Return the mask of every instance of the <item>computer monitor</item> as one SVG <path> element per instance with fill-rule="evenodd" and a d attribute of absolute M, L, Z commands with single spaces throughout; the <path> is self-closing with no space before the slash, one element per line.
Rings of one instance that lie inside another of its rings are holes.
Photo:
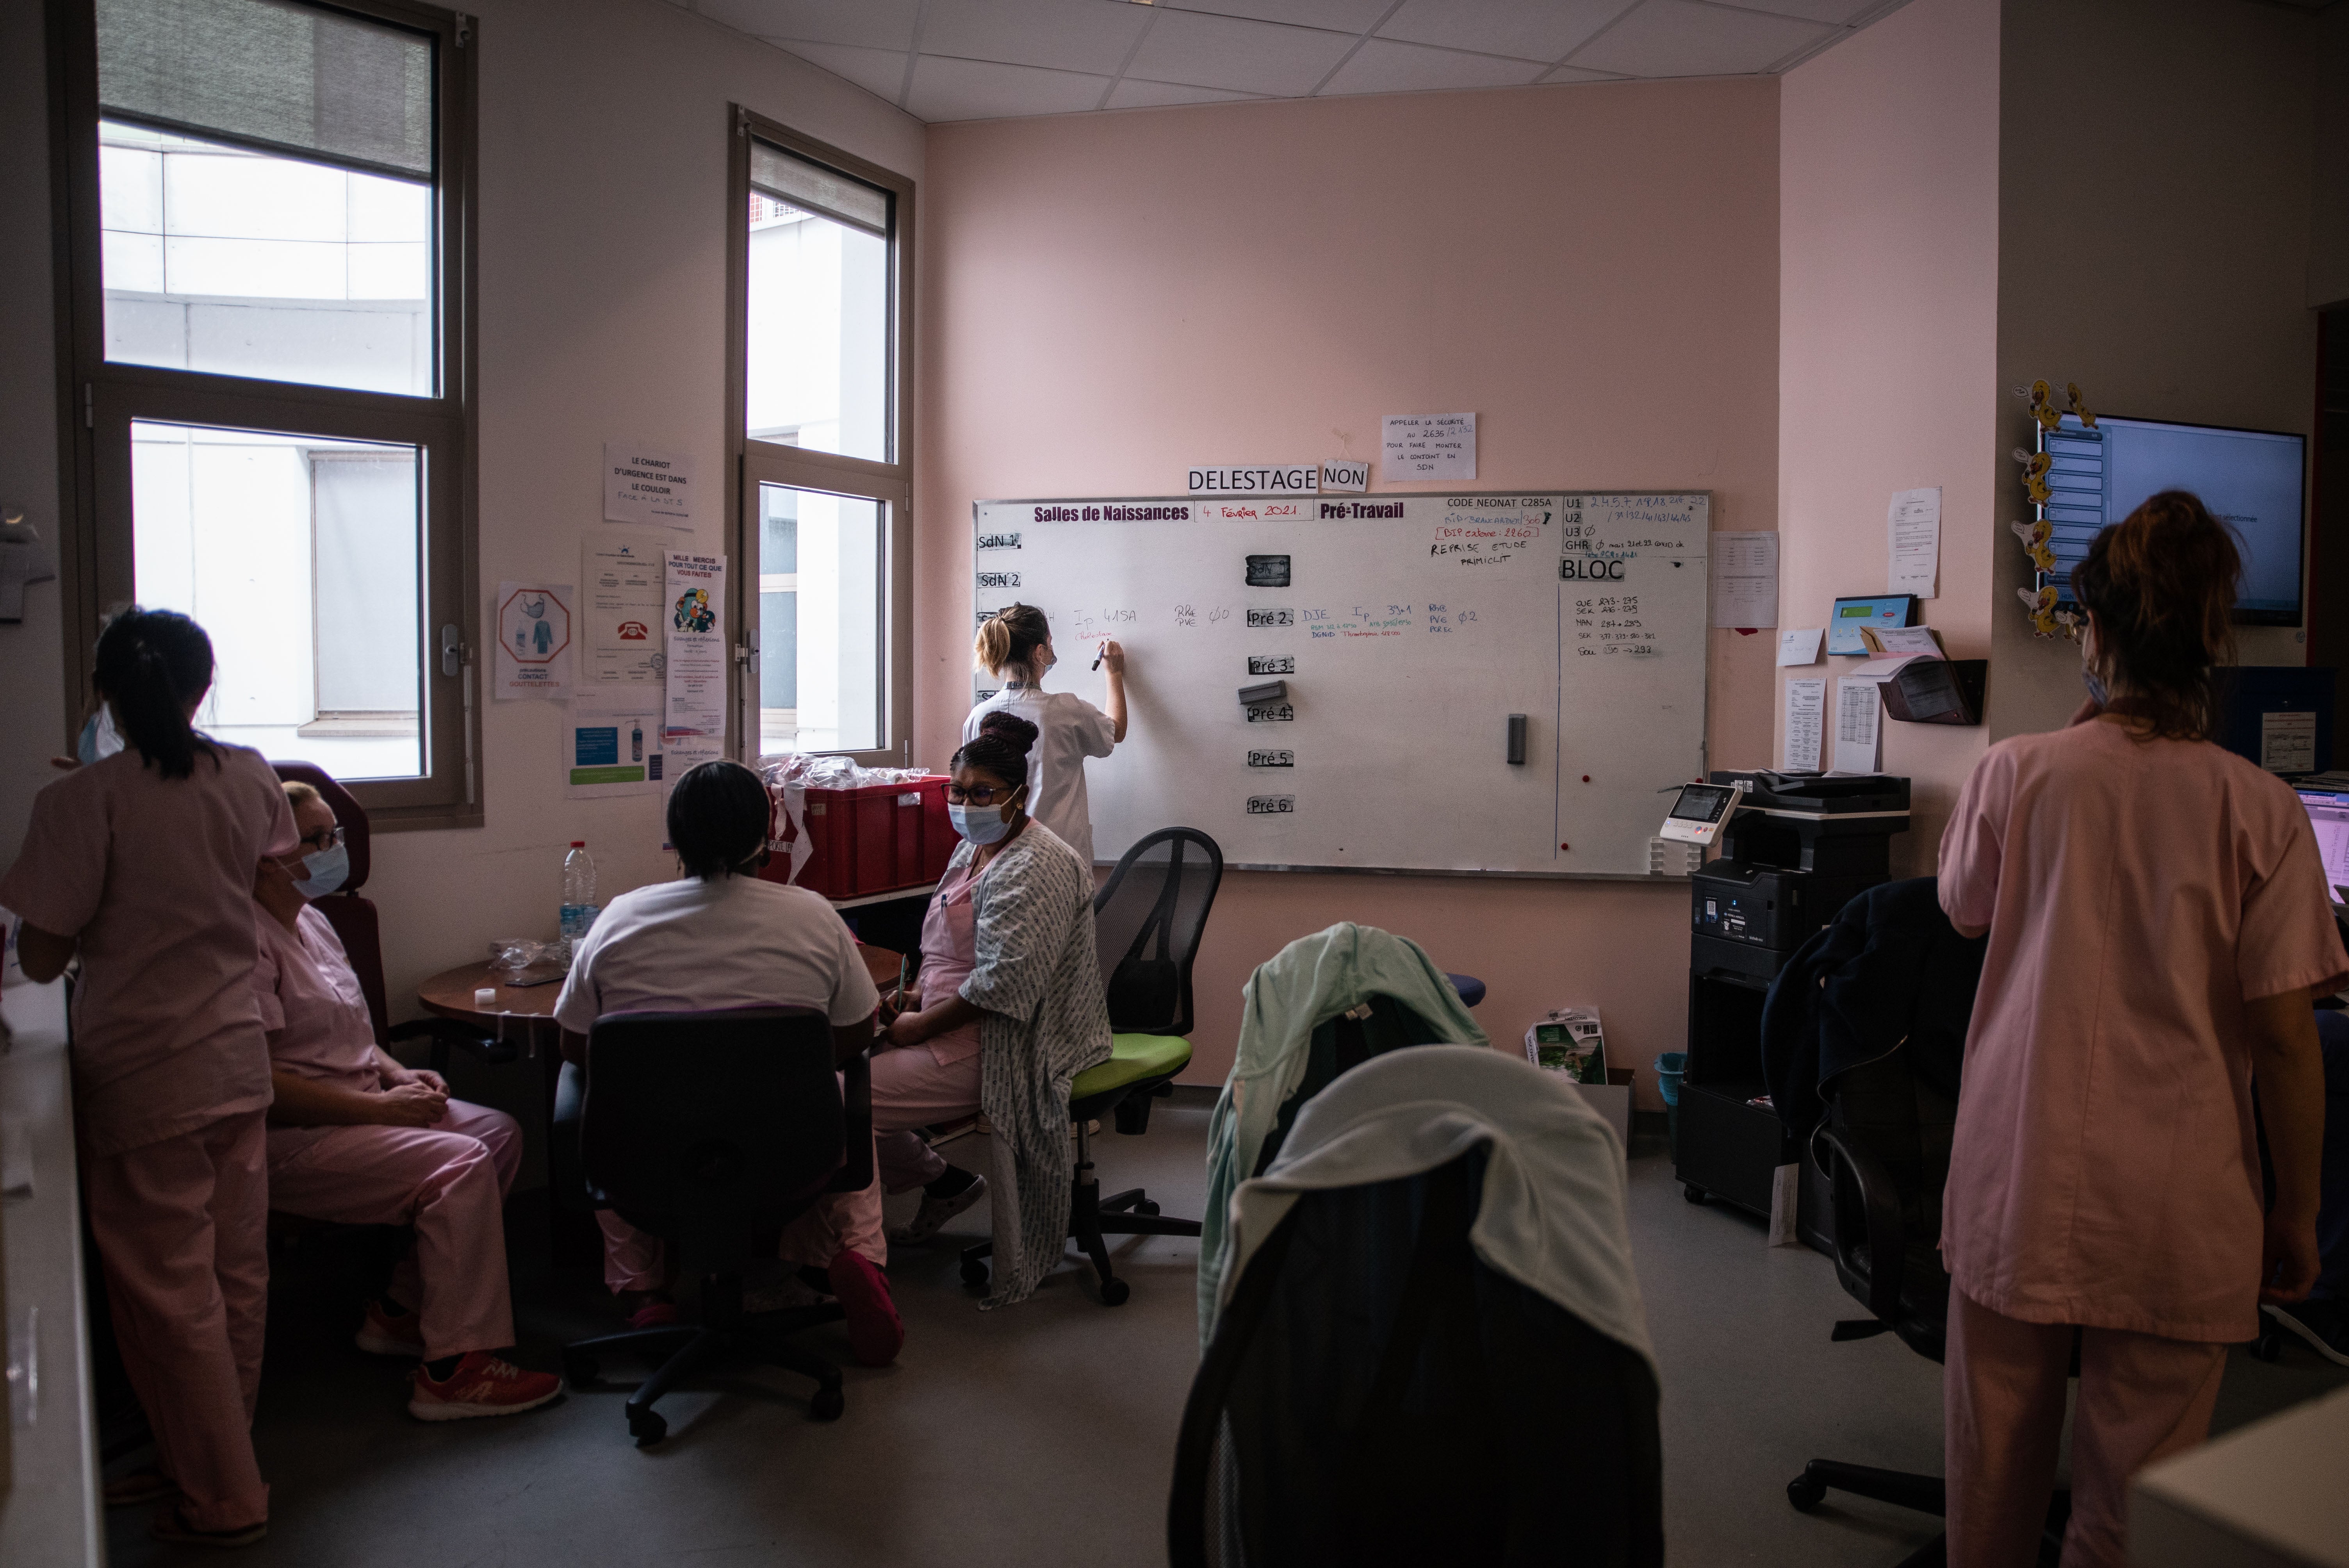
<path fill-rule="evenodd" d="M 2313 829 L 2324 869 L 2328 892 L 2337 908 L 2344 902 L 2340 888 L 2349 887 L 2349 794 L 2302 790 L 2299 794 Z"/>
<path fill-rule="evenodd" d="M 2092 429 L 2067 413 L 2055 430 L 2040 429 L 2039 448 L 2052 459 L 2046 480 L 2052 495 L 2044 513 L 2052 525 L 2060 601 L 2071 603 L 2070 574 L 2103 526 L 2121 521 L 2147 498 L 2167 489 L 2189 490 L 2234 531 L 2244 565 L 2243 587 L 2234 611 L 2238 623 L 2297 626 L 2302 621 L 2304 438 L 2299 435 L 2103 416 Z"/>

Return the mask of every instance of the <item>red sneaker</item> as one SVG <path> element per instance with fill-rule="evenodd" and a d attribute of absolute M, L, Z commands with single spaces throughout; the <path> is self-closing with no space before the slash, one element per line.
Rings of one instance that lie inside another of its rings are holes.
<path fill-rule="evenodd" d="M 885 1274 L 865 1256 L 845 1247 L 832 1259 L 827 1273 L 834 1295 L 843 1308 L 852 1354 L 860 1364 L 872 1367 L 888 1366 L 896 1357 L 904 1340 L 903 1325 L 891 1295 Z"/>
<path fill-rule="evenodd" d="M 419 1315 L 411 1311 L 394 1317 L 384 1313 L 377 1301 L 367 1303 L 363 1322 L 354 1337 L 357 1349 L 368 1354 L 419 1359 L 424 1357 L 426 1346 L 421 1332 Z"/>
<path fill-rule="evenodd" d="M 547 1404 L 564 1393 L 564 1380 L 554 1375 L 527 1371 L 481 1350 L 466 1353 L 446 1380 L 434 1380 L 423 1365 L 413 1372 L 409 1413 L 421 1420 L 437 1421 L 514 1414 Z"/>

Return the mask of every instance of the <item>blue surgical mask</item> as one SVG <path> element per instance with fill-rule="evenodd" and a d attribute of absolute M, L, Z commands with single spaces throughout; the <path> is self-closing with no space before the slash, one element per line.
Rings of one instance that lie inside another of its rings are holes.
<path fill-rule="evenodd" d="M 2100 707 L 2109 706 L 2109 693 L 2105 682 L 2101 679 L 2093 668 L 2084 665 L 2082 675 L 2084 684 L 2091 699 Z"/>
<path fill-rule="evenodd" d="M 349 863 L 347 846 L 336 842 L 325 851 L 305 856 L 302 863 L 308 876 L 296 882 L 296 887 L 305 897 L 316 898 L 331 892 L 341 887 L 349 876 Z"/>
<path fill-rule="evenodd" d="M 123 750 L 123 742 L 112 725 L 109 710 L 101 706 L 86 722 L 78 739 L 77 758 L 85 766 Z"/>
<path fill-rule="evenodd" d="M 1011 800 L 999 805 L 978 806 L 948 802 L 947 808 L 952 823 L 957 832 L 976 846 L 988 846 L 1001 841 L 1011 828 L 1009 814 L 1012 809 Z M 1011 799 L 1017 801 L 1021 789 Z"/>

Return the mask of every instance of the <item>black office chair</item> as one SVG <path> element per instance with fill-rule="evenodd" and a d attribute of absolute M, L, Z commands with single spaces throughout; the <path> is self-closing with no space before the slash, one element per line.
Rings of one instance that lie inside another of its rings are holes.
<path fill-rule="evenodd" d="M 856 1191 L 869 1184 L 873 1174 L 868 1062 L 864 1053 L 836 1070 L 831 1026 L 820 1010 L 780 1006 L 709 1012 L 611 1014 L 596 1019 L 587 1041 L 588 1071 L 564 1067 L 554 1124 L 553 1171 L 563 1201 L 612 1211 L 668 1243 L 681 1266 L 700 1275 L 701 1322 L 603 1335 L 565 1346 L 563 1366 L 574 1387 L 595 1381 L 598 1352 L 623 1349 L 652 1351 L 666 1357 L 626 1401 L 627 1428 L 641 1448 L 661 1440 L 667 1426 L 652 1407 L 667 1390 L 723 1352 L 794 1370 L 817 1381 L 811 1415 L 830 1421 L 844 1408 L 839 1367 L 788 1342 L 789 1336 L 844 1315 L 836 1303 L 750 1316 L 742 1309 L 742 1272 L 756 1253 L 754 1237 L 771 1233 L 828 1192 Z"/>
<path fill-rule="evenodd" d="M 1487 1150 L 1483 1146 L 1413 1178 L 1304 1193 L 1248 1261 L 1194 1381 L 1181 1426 L 1167 1516 L 1170 1568 L 1264 1563 L 1342 1562 L 1369 1566 L 1472 1562 L 1498 1568 L 1575 1562 L 1648 1568 L 1663 1561 L 1659 1389 L 1646 1358 L 1475 1257 L 1468 1240 L 1482 1194 Z"/>
<path fill-rule="evenodd" d="M 1192 970 L 1222 874 L 1222 855 L 1213 838 L 1197 830 L 1175 827 L 1147 834 L 1123 856 L 1093 900 L 1097 944 L 1113 1037 L 1112 1057 L 1078 1075 L 1071 1087 L 1071 1116 L 1078 1135 L 1069 1230 L 1095 1265 L 1102 1305 L 1116 1306 L 1129 1298 L 1130 1286 L 1113 1275 L 1106 1237 L 1114 1234 L 1200 1235 L 1198 1221 L 1166 1218 L 1141 1187 L 1103 1198 L 1090 1154 L 1089 1123 L 1109 1115 L 1121 1134 L 1146 1133 L 1152 1100 L 1172 1095 L 1174 1078 L 1192 1059 L 1188 1035 L 1194 1021 Z M 988 1283 L 991 1241 L 964 1249 L 960 1276 L 974 1287 Z"/>
<path fill-rule="evenodd" d="M 1897 1049 L 1862 1066 L 1847 1069 L 1821 1088 L 1829 1113 L 1813 1138 L 1813 1154 L 1829 1178 L 1833 1195 L 1835 1265 L 1846 1291 L 1868 1305 L 1871 1317 L 1837 1322 L 1831 1336 L 1839 1343 L 1891 1332 L 1914 1351 L 1938 1363 L 1943 1360 L 1951 1280 L 1941 1266 L 1938 1245 L 1957 1106 L 1912 1073 L 1904 1049 Z M 1793 1506 L 1806 1513 L 1820 1506 L 1830 1488 L 1938 1516 L 1947 1513 L 1943 1479 L 1816 1458 L 1786 1487 Z M 2070 1511 L 2069 1492 L 2057 1491 L 2042 1537 L 2041 1562 L 2055 1563 Z M 1904 1560 L 1900 1568 L 1924 1568 L 1945 1562 L 1945 1538 L 1938 1536 Z"/>

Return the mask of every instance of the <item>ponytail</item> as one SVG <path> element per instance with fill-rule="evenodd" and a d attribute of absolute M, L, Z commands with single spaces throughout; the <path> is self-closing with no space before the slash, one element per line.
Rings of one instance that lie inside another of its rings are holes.
<path fill-rule="evenodd" d="M 980 624 L 974 645 L 978 667 L 999 677 L 1009 674 L 1024 680 L 1033 680 L 1040 672 L 1035 667 L 1035 652 L 1051 640 L 1049 621 L 1040 608 L 1016 603 L 995 613 Z"/>
<path fill-rule="evenodd" d="M 109 704 L 126 743 L 167 779 L 189 778 L 199 749 L 220 761 L 212 745 L 193 730 L 186 711 L 211 687 L 214 667 L 212 645 L 203 629 L 189 617 L 171 611 L 147 611 L 134 605 L 110 618 L 98 641 L 93 678 L 99 696 Z"/>

